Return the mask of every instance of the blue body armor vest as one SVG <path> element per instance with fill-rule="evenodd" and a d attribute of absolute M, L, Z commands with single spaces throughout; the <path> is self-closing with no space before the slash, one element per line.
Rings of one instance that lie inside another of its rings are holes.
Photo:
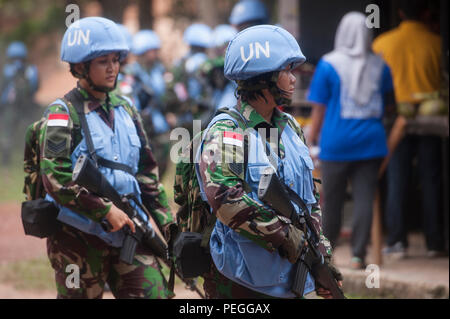
<path fill-rule="evenodd" d="M 295 296 L 291 291 L 295 267 L 286 258 L 282 258 L 277 251 L 270 252 L 258 245 L 253 241 L 240 235 L 217 219 L 210 241 L 210 250 L 213 261 L 217 269 L 225 276 L 243 286 L 264 294 L 280 298 L 294 298 Z M 264 205 L 258 198 L 257 193 L 260 178 L 265 168 L 271 167 L 276 170 L 280 179 L 300 196 L 308 207 L 308 214 L 311 210 L 311 205 L 317 202 L 313 193 L 313 182 L 312 177 L 313 163 L 309 155 L 309 150 L 290 126 L 286 125 L 281 136 L 286 152 L 284 159 L 280 159 L 274 151 L 270 149 L 272 158 L 276 161 L 278 167 L 274 167 L 266 153 L 265 143 L 256 130 L 252 130 L 249 136 L 248 163 L 246 174 L 246 182 L 250 185 L 252 192 L 248 194 L 252 199 Z M 315 285 L 312 276 L 308 273 L 304 291 L 305 295 L 315 290 Z M 219 120 L 231 120 L 237 125 L 237 121 L 229 115 L 223 113 L 216 116 L 211 122 L 206 130 Z M 207 200 L 202 183 L 199 182 L 203 199 Z M 200 156 L 202 145 L 198 151 L 197 156 Z M 196 164 L 197 175 L 199 179 L 198 165 Z M 301 210 L 293 203 L 298 212 Z"/>
<path fill-rule="evenodd" d="M 114 131 L 105 123 L 95 111 L 89 112 L 86 117 L 96 154 L 108 160 L 113 161 L 127 165 L 132 168 L 133 174 L 137 173 L 141 144 L 137 131 L 132 119 L 123 106 L 116 106 L 114 110 Z M 73 226 L 81 231 L 98 237 L 113 247 L 122 247 L 124 236 L 124 232 L 120 230 L 116 232 L 105 232 L 102 228 L 100 224 L 57 203 L 56 203 L 60 210 L 57 219 L 66 224 Z M 140 196 L 141 192 L 136 178 L 132 175 L 121 170 L 114 169 L 103 167 L 99 165 L 99 169 L 108 181 L 117 191 L 121 195 L 133 193 L 141 203 Z M 81 130 L 83 139 L 77 146 L 71 156 L 72 164 L 72 169 L 80 155 L 88 155 L 89 153 L 83 130 Z M 137 207 L 137 211 L 143 218 L 150 225 L 147 215 Z M 61 104 L 68 110 L 66 105 L 61 99 L 52 104 Z M 47 194 L 46 199 L 55 202 L 53 198 Z"/>

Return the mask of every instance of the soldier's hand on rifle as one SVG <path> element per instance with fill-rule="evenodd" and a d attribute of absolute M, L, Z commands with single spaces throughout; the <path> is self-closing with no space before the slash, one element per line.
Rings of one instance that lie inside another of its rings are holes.
<path fill-rule="evenodd" d="M 333 276 L 336 280 L 338 284 L 338 285 L 341 289 L 343 286 L 343 276 L 339 270 L 331 263 L 331 258 L 327 256 L 323 259 L 325 259 L 325 263 L 327 263 L 330 270 Z M 325 299 L 331 299 L 333 298 L 330 291 L 320 286 L 316 285 L 316 294 L 321 297 Z"/>
<path fill-rule="evenodd" d="M 301 254 L 303 249 L 307 243 L 304 234 L 305 233 L 292 225 L 289 225 L 288 231 L 285 239 L 279 248 L 279 254 L 283 257 L 288 259 L 292 264 L 296 263 Z"/>
<path fill-rule="evenodd" d="M 132 220 L 121 210 L 113 204 L 112 205 L 110 211 L 107 213 L 106 218 L 108 220 L 112 227 L 111 232 L 113 232 L 117 231 L 121 229 L 126 225 L 128 225 L 134 234 L 135 230 L 135 226 Z"/>

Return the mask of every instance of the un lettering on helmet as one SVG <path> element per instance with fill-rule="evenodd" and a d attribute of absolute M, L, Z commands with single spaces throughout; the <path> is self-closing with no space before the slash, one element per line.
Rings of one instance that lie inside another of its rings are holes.
<path fill-rule="evenodd" d="M 225 55 L 224 72 L 225 77 L 231 80 L 246 80 L 260 74 L 282 70 L 287 66 L 295 67 L 305 61 L 305 57 L 302 52 L 296 39 L 287 31 L 280 27 L 271 25 L 258 25 L 245 29 L 240 32 L 230 41 Z"/>
<path fill-rule="evenodd" d="M 249 46 L 249 53 L 248 57 L 245 57 L 244 46 L 241 46 L 240 49 L 241 55 L 241 59 L 245 62 L 246 62 L 253 58 L 254 52 L 255 51 L 255 58 L 258 59 L 260 58 L 260 53 L 261 51 L 266 58 L 270 58 L 270 45 L 269 41 L 265 41 L 265 48 L 258 42 L 250 43 Z M 254 46 L 256 50 L 253 50 Z"/>
<path fill-rule="evenodd" d="M 82 40 L 84 44 L 87 45 L 89 44 L 90 29 L 86 30 L 86 33 L 83 32 L 83 30 L 79 29 L 78 30 L 74 30 L 74 32 L 70 32 L 68 35 L 68 39 L 67 46 L 80 45 L 81 43 Z"/>

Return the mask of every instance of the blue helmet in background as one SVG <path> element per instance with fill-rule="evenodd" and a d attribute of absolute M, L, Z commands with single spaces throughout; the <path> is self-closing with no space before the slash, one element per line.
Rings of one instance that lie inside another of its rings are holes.
<path fill-rule="evenodd" d="M 160 49 L 161 43 L 159 36 L 155 32 L 151 30 L 142 30 L 134 35 L 132 44 L 131 48 L 131 52 L 136 55 L 143 55 L 146 51 L 156 49 Z"/>
<path fill-rule="evenodd" d="M 295 38 L 287 31 L 280 27 L 269 25 L 258 25 L 246 29 L 242 31 L 229 43 L 225 57 L 224 76 L 231 80 L 245 80 L 264 73 L 283 70 L 287 66 L 292 64 L 292 68 L 303 63 L 306 59 L 301 50 Z"/>
<path fill-rule="evenodd" d="M 238 33 L 236 29 L 230 25 L 222 24 L 217 26 L 216 26 L 213 31 L 212 36 L 214 44 L 214 46 L 218 47 L 222 46 L 226 44 L 233 39 L 236 34 Z"/>
<path fill-rule="evenodd" d="M 132 44 L 132 40 L 133 36 L 132 35 L 128 29 L 127 27 L 126 27 L 122 24 L 117 23 L 117 25 L 125 38 L 127 44 L 130 49 L 131 49 Z"/>
<path fill-rule="evenodd" d="M 232 10 L 230 15 L 229 22 L 233 25 L 239 25 L 247 22 L 254 21 L 259 21 L 260 24 L 268 23 L 269 19 L 269 15 L 267 10 L 264 4 L 258 0 L 242 0 L 235 4 Z"/>
<path fill-rule="evenodd" d="M 125 38 L 116 23 L 108 19 L 100 17 L 85 17 L 71 24 L 65 33 L 61 45 L 61 60 L 70 63 L 76 63 L 85 62 L 104 55 L 115 52 L 119 52 L 119 59 L 123 60 L 130 51 Z"/>
<path fill-rule="evenodd" d="M 183 38 L 184 41 L 191 46 L 196 46 L 206 48 L 212 47 L 212 31 L 210 27 L 205 24 L 199 23 L 195 23 L 191 25 L 184 31 Z"/>
<path fill-rule="evenodd" d="M 27 49 L 24 43 L 19 41 L 13 41 L 8 47 L 6 52 L 6 56 L 9 58 L 22 58 L 22 59 L 26 58 L 27 54 Z"/>

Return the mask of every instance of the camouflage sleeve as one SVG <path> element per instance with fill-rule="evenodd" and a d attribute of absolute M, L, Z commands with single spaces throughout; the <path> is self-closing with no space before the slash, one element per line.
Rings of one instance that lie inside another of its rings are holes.
<path fill-rule="evenodd" d="M 332 255 L 332 251 L 331 244 L 328 239 L 324 236 L 322 224 L 322 214 L 320 204 L 320 195 L 315 185 L 314 186 L 314 195 L 316 199 L 316 203 L 312 205 L 311 214 L 313 225 L 318 235 L 319 233 L 319 244 L 318 248 L 323 255 L 331 257 Z"/>
<path fill-rule="evenodd" d="M 242 172 L 240 175 L 236 175 L 236 165 L 243 165 L 243 147 L 237 147 L 233 149 L 235 161 L 231 170 L 230 165 L 225 159 L 231 154 L 225 154 L 228 148 L 223 149 L 223 132 L 235 128 L 233 122 L 229 121 L 219 121 L 211 127 L 205 140 L 199 165 L 202 181 L 208 201 L 218 219 L 223 223 L 241 235 L 253 241 L 269 251 L 273 251 L 277 249 L 285 239 L 288 231 L 288 221 L 274 212 L 249 197 L 244 188 L 243 182 L 244 178 L 243 174 L 243 169 L 237 170 Z"/>
<path fill-rule="evenodd" d="M 73 140 L 73 123 L 69 113 L 60 105 L 51 105 L 45 115 L 45 120 L 41 126 L 39 140 L 41 156 L 40 159 L 40 169 L 44 188 L 46 192 L 54 198 L 56 202 L 69 208 L 72 210 L 98 222 L 109 212 L 111 206 L 110 202 L 91 193 L 72 182 L 72 165 L 71 156 L 72 150 L 76 144 Z"/>
<path fill-rule="evenodd" d="M 145 132 L 141 117 L 135 108 L 131 107 L 133 118 L 141 143 L 140 157 L 138 165 L 138 170 L 136 177 L 141 189 L 141 197 L 144 205 L 157 220 L 161 225 L 165 225 L 173 221 L 173 216 L 172 216 L 166 192 L 162 184 L 159 179 L 158 168 L 155 158 L 151 150 L 147 136 Z"/>

